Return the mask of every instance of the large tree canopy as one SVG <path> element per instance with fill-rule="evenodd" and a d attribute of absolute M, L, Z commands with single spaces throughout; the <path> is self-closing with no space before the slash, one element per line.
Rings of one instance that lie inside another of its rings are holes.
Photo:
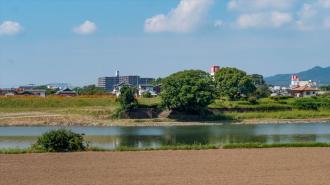
<path fill-rule="evenodd" d="M 162 80 L 162 90 L 161 94 L 162 100 L 162 104 L 168 108 L 168 109 L 173 110 L 190 113 L 203 113 L 207 108 L 207 107 L 212 101 L 215 97 L 215 88 L 212 79 L 209 74 L 203 71 L 199 70 L 186 70 L 179 72 L 175 73 Z"/>
<path fill-rule="evenodd" d="M 223 68 L 215 74 L 215 80 L 218 93 L 221 96 L 228 97 L 231 99 L 237 99 L 241 97 L 243 95 L 248 96 L 253 93 L 256 89 L 256 88 L 250 76 L 248 76 L 245 72 L 235 68 Z"/>

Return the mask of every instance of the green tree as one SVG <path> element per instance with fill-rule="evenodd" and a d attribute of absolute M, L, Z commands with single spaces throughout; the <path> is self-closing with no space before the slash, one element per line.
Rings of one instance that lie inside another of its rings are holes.
<path fill-rule="evenodd" d="M 330 85 L 326 85 L 328 86 L 322 86 L 319 88 L 323 91 L 330 91 Z"/>
<path fill-rule="evenodd" d="M 98 87 L 94 85 L 87 85 L 89 86 L 85 86 L 81 88 L 78 88 L 80 87 L 73 89 L 80 95 L 99 95 L 106 94 L 106 91 L 102 88 Z"/>
<path fill-rule="evenodd" d="M 253 83 L 256 87 L 255 96 L 256 98 L 260 98 L 269 97 L 271 93 L 271 92 L 262 75 L 257 74 L 254 74 L 250 75 L 250 76 Z"/>
<path fill-rule="evenodd" d="M 163 78 L 159 78 L 155 79 L 152 83 L 154 85 L 160 85 L 162 82 Z"/>
<path fill-rule="evenodd" d="M 257 88 L 255 92 L 255 96 L 258 98 L 265 98 L 270 96 L 271 94 L 271 92 L 268 86 L 267 85 L 263 85 L 258 87 Z"/>
<path fill-rule="evenodd" d="M 195 113 L 202 114 L 207 110 L 207 106 L 214 100 L 215 96 L 215 88 L 212 79 L 209 74 L 203 71 L 199 70 L 186 70 L 179 72 L 175 73 L 162 80 L 162 93 L 161 91 L 162 104 L 169 109 L 188 113 Z"/>
<path fill-rule="evenodd" d="M 138 103 L 135 97 L 135 91 L 134 89 L 127 86 L 125 86 L 120 89 L 120 94 L 118 99 L 122 110 L 125 111 L 129 111 L 136 107 L 137 107 Z"/>
<path fill-rule="evenodd" d="M 217 91 L 220 96 L 228 97 L 232 100 L 234 100 L 238 99 L 244 95 L 245 96 L 249 96 L 255 92 L 256 88 L 250 76 L 247 75 L 244 71 L 234 68 L 223 68 L 215 74 L 215 79 Z"/>
<path fill-rule="evenodd" d="M 254 74 L 250 75 L 252 82 L 256 87 L 266 85 L 266 83 L 262 75 L 257 74 Z"/>

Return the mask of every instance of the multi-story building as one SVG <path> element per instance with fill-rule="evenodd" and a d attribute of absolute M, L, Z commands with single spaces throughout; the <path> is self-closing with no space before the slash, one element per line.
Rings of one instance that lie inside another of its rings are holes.
<path fill-rule="evenodd" d="M 127 84 L 132 86 L 136 88 L 138 88 L 138 86 L 142 84 L 142 85 L 151 84 L 154 80 L 154 78 L 141 78 L 141 77 L 136 75 L 122 76 L 119 75 L 119 71 L 116 71 L 116 75 L 112 77 L 102 77 L 98 78 L 98 82 L 97 86 L 103 88 L 107 91 L 109 92 L 113 91 L 114 87 L 119 84 Z"/>
<path fill-rule="evenodd" d="M 156 80 L 153 78 L 139 78 L 139 84 L 144 84 L 142 85 L 151 84 Z"/>
<path fill-rule="evenodd" d="M 118 84 L 119 82 L 119 78 L 117 77 L 100 77 L 99 79 L 98 77 L 98 82 L 97 86 L 102 88 L 109 92 L 113 90 L 114 86 Z"/>
<path fill-rule="evenodd" d="M 133 76 L 119 76 L 119 83 L 129 84 L 135 87 L 138 87 L 139 83 L 139 81 L 140 77 L 135 75 L 131 75 Z"/>

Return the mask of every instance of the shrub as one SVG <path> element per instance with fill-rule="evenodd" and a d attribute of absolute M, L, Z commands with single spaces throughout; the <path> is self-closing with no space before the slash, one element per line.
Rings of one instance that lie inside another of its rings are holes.
<path fill-rule="evenodd" d="M 255 105 L 258 104 L 257 98 L 255 97 L 249 97 L 248 99 L 248 103 L 251 105 Z"/>
<path fill-rule="evenodd" d="M 148 91 L 147 91 L 143 93 L 142 96 L 144 98 L 151 98 L 152 96 L 150 92 Z"/>
<path fill-rule="evenodd" d="M 293 98 L 294 97 L 288 96 L 274 96 L 269 98 L 271 98 L 271 99 L 275 101 L 286 100 Z"/>
<path fill-rule="evenodd" d="M 138 104 L 137 99 L 136 101 L 134 94 L 135 96 L 135 91 L 134 89 L 127 86 L 125 86 L 120 89 L 120 93 L 119 100 L 122 112 L 123 111 L 129 111 L 135 108 Z"/>
<path fill-rule="evenodd" d="M 318 110 L 320 106 L 321 105 L 317 102 L 308 101 L 302 100 L 297 100 L 294 102 L 294 106 L 299 109 L 304 110 Z"/>
<path fill-rule="evenodd" d="M 59 130 L 55 130 L 49 131 L 40 136 L 34 146 L 36 148 L 42 149 L 49 152 L 64 152 L 81 151 L 85 150 L 87 146 L 87 144 L 84 140 L 83 136 L 84 135 L 75 133 L 70 130 L 62 129 L 57 129 Z"/>

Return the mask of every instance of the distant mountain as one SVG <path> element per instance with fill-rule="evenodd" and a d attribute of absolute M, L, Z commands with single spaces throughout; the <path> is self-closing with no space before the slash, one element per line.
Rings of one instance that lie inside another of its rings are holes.
<path fill-rule="evenodd" d="M 305 81 L 310 80 L 314 81 L 321 85 L 330 85 L 330 66 L 323 68 L 318 66 L 316 67 L 315 67 L 306 71 L 300 72 L 301 73 L 296 73 L 300 79 Z M 282 86 L 289 86 L 289 85 L 291 81 L 291 75 L 293 74 L 279 74 L 274 76 L 268 77 L 266 77 L 265 80 L 268 84 Z"/>

